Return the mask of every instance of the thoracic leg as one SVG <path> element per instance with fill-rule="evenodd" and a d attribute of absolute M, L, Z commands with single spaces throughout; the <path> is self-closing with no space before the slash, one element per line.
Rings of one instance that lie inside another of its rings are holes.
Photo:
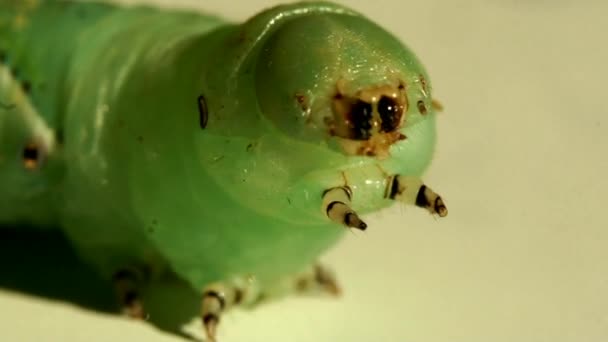
<path fill-rule="evenodd" d="M 329 189 L 325 191 L 322 198 L 323 200 L 323 207 L 328 217 L 335 222 L 350 227 L 357 228 L 363 230 L 367 229 L 367 224 L 361 220 L 357 214 L 351 208 L 352 191 L 346 186 L 342 186 Z"/>
<path fill-rule="evenodd" d="M 131 318 L 142 319 L 145 317 L 145 313 L 143 304 L 140 293 L 141 287 L 145 279 L 145 274 L 135 269 L 125 268 L 116 272 L 113 278 L 114 285 L 116 290 L 119 302 L 122 307 L 125 314 Z"/>
<path fill-rule="evenodd" d="M 411 204 L 426 209 L 433 214 L 437 214 L 441 217 L 447 216 L 448 211 L 446 205 L 441 197 L 431 189 L 424 184 L 420 178 L 400 175 L 394 175 L 389 181 L 389 185 L 385 196 L 391 199 L 400 201 L 407 204 Z"/>
<path fill-rule="evenodd" d="M 249 276 L 233 279 L 227 282 L 211 284 L 205 288 L 202 298 L 201 316 L 208 341 L 215 341 L 217 329 L 222 314 L 228 309 L 239 306 L 245 307 L 254 305 L 263 300 L 279 297 L 291 293 L 309 294 L 326 293 L 336 296 L 340 294 L 340 289 L 332 273 L 320 265 L 315 265 L 304 272 L 286 278 L 262 290 L 253 276 Z"/>

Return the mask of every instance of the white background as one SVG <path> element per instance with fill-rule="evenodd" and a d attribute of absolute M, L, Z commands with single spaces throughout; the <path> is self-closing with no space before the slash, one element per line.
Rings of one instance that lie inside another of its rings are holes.
<path fill-rule="evenodd" d="M 260 307 L 252 312 L 238 311 L 227 314 L 219 331 L 220 341 L 398 341 L 402 342 L 509 341 L 608 341 L 608 232 L 606 200 L 608 168 L 608 114 L 606 102 L 608 50 L 606 42 L 608 3 L 600 1 L 535 0 L 403 1 L 352 1 L 339 1 L 361 11 L 403 39 L 421 57 L 432 78 L 436 95 L 447 108 L 439 117 L 439 149 L 426 179 L 445 198 L 451 213 L 447 218 L 436 220 L 421 210 L 399 207 L 366 217 L 370 228 L 364 233 L 347 234 L 345 239 L 323 259 L 338 271 L 346 295 L 340 300 L 293 298 Z M 0 340 L 10 341 L 179 341 L 148 325 L 80 309 L 61 302 L 53 302 L 0 290 Z M 180 1 L 179 5 L 212 11 L 236 20 L 243 19 L 275 1 L 193 1 Z M 190 330 L 198 330 L 197 321 Z"/>

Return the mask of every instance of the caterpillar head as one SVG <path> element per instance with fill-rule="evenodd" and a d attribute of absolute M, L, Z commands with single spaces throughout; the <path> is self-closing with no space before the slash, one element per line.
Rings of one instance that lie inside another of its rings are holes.
<path fill-rule="evenodd" d="M 280 130 L 293 137 L 309 141 L 324 139 L 334 148 L 348 155 L 374 156 L 380 158 L 389 157 L 391 146 L 407 138 L 406 129 L 426 116 L 431 102 L 430 87 L 425 71 L 413 53 L 392 35 L 365 18 L 348 12 L 340 13 L 314 13 L 290 20 L 274 31 L 261 49 L 256 70 L 257 93 L 261 110 Z"/>

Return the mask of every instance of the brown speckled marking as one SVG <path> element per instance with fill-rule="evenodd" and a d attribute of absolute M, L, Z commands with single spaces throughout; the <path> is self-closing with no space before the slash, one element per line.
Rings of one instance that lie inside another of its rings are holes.
<path fill-rule="evenodd" d="M 308 112 L 310 109 L 307 98 L 304 94 L 298 93 L 297 92 L 294 96 L 300 107 L 304 112 Z"/>
<path fill-rule="evenodd" d="M 422 99 L 417 102 L 417 107 L 420 114 L 425 115 L 427 114 L 427 109 Z"/>

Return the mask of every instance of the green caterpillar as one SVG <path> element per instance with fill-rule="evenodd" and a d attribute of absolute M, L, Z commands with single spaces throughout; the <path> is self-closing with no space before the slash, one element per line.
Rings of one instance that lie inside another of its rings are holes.
<path fill-rule="evenodd" d="M 340 289 L 329 271 L 316 263 L 320 254 L 339 239 L 347 227 L 367 229 L 360 215 L 381 209 L 396 201 L 419 206 L 442 217 L 448 213 L 443 200 L 418 178 L 431 161 L 435 143 L 435 109 L 429 77 L 415 55 L 392 35 L 352 10 L 327 2 L 310 2 L 271 7 L 239 25 L 196 13 L 64 1 L 0 0 L 0 223 L 61 227 L 84 260 L 115 284 L 120 298 L 131 316 L 143 317 L 146 298 L 140 294 L 145 285 L 171 273 L 201 293 L 201 316 L 208 339 L 214 340 L 221 313 L 234 306 L 256 304 L 263 298 L 289 292 L 323 291 L 336 294 Z"/>

